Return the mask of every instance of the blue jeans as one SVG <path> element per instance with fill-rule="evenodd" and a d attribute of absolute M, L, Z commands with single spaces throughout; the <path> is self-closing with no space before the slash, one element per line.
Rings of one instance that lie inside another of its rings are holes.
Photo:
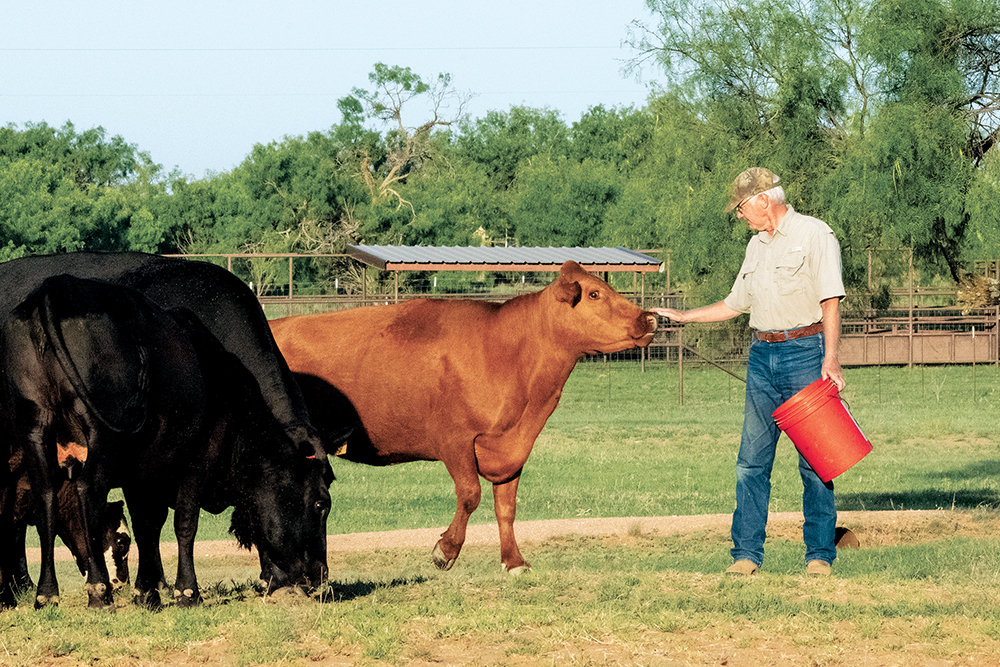
<path fill-rule="evenodd" d="M 824 352 L 824 334 L 813 335 L 780 343 L 767 343 L 754 338 L 749 352 L 744 423 L 737 462 L 736 503 L 731 532 L 734 547 L 730 550 L 734 560 L 747 559 L 760 566 L 763 561 L 771 483 L 770 479 L 780 432 L 772 416 L 773 411 L 793 395 L 820 377 Z M 806 547 L 805 561 L 818 560 L 832 563 L 836 557 L 835 537 L 836 513 L 832 482 L 823 483 L 800 454 L 799 470 L 803 485 L 803 536 Z"/>

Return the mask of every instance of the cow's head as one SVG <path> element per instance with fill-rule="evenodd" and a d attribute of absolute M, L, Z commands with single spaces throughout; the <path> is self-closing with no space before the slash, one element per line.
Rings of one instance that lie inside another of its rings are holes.
<path fill-rule="evenodd" d="M 124 511 L 124 504 L 121 500 L 108 503 L 105 512 L 103 543 L 105 550 L 105 558 L 113 588 L 117 590 L 130 581 L 130 576 L 128 564 L 128 557 L 132 542 L 127 520 Z"/>
<path fill-rule="evenodd" d="M 271 437 L 245 429 L 240 437 L 254 441 L 249 448 L 253 454 L 242 457 L 239 466 L 239 487 L 230 530 L 241 545 L 248 548 L 253 544 L 258 549 L 261 565 L 261 577 L 270 591 L 289 586 L 315 587 L 325 581 L 327 575 L 326 554 L 326 538 L 327 520 L 331 505 L 328 487 L 333 478 L 332 470 L 326 457 L 317 458 L 310 447 L 295 447 L 287 443 L 282 430 L 275 423 L 267 432 Z"/>
<path fill-rule="evenodd" d="M 559 277 L 547 288 L 562 307 L 556 308 L 555 330 L 563 336 L 566 344 L 576 347 L 579 353 L 609 353 L 649 345 L 653 338 L 657 321 L 655 315 L 641 309 L 623 297 L 604 281 L 589 273 L 574 261 L 568 261 L 562 265 Z"/>
<path fill-rule="evenodd" d="M 326 579 L 326 523 L 331 505 L 328 489 L 334 474 L 325 453 L 318 456 L 312 443 L 307 440 L 294 442 L 267 407 L 254 378 L 236 358 L 221 350 L 217 358 L 221 359 L 226 383 L 215 392 L 220 401 L 221 426 L 227 443 L 223 448 L 231 453 L 231 461 L 227 461 L 225 489 L 219 499 L 234 507 L 230 530 L 242 547 L 257 547 L 262 569 L 261 576 L 270 590 L 297 585 L 314 588 Z"/>

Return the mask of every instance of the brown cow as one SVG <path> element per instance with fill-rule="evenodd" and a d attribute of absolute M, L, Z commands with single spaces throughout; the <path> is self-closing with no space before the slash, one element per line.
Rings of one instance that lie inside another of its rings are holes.
<path fill-rule="evenodd" d="M 275 340 L 303 390 L 312 422 L 322 433 L 342 431 L 345 409 L 354 409 L 362 424 L 349 439 L 342 457 L 376 466 L 416 460 L 442 460 L 455 483 L 457 502 L 456 516 L 431 553 L 436 566 L 450 569 L 463 546 L 469 516 L 478 506 L 482 495 L 478 475 L 493 483 L 503 568 L 516 573 L 529 567 L 518 549 L 513 530 L 519 476 L 537 437 L 559 401 L 563 387 L 577 361 L 587 353 L 610 353 L 650 344 L 656 325 L 655 316 L 638 308 L 572 260 L 562 265 L 559 277 L 542 291 L 519 296 L 501 304 L 468 300 L 417 299 L 394 305 L 284 318 L 270 322 Z"/>

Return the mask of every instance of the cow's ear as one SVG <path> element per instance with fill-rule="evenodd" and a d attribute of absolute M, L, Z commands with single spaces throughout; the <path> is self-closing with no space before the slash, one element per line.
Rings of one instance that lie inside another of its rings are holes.
<path fill-rule="evenodd" d="M 568 303 L 574 308 L 579 302 L 582 294 L 582 289 L 579 282 L 568 279 L 561 274 L 555 286 L 555 294 L 557 301 Z"/>

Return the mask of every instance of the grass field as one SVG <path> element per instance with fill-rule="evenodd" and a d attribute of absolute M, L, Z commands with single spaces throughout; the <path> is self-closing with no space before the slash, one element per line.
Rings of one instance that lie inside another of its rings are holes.
<path fill-rule="evenodd" d="M 151 664 L 457 664 L 480 665 L 564 664 L 889 665 L 1000 665 L 1000 506 L 997 416 L 1000 412 L 1000 368 L 949 367 L 847 369 L 845 398 L 875 450 L 835 482 L 841 511 L 933 510 L 919 527 L 867 528 L 861 549 L 840 555 L 830 581 L 803 578 L 801 537 L 792 530 L 771 533 L 765 571 L 747 583 L 722 577 L 730 546 L 725 529 L 664 536 L 633 531 L 610 538 L 571 536 L 523 546 L 533 572 L 517 579 L 499 574 L 497 547 L 467 547 L 452 572 L 440 573 L 429 564 L 428 548 L 332 554 L 328 604 L 295 597 L 263 605 L 250 583 L 257 569 L 251 561 L 199 561 L 199 574 L 208 602 L 204 608 L 149 614 L 129 607 L 125 591 L 117 615 L 88 613 L 83 594 L 68 586 L 61 608 L 34 612 L 29 603 L 0 617 L 0 665 Z M 732 511 L 734 468 L 742 414 L 742 383 L 713 368 L 686 369 L 683 406 L 678 405 L 678 378 L 673 367 L 580 363 L 527 464 L 519 493 L 518 519 L 714 514 Z M 419 463 L 376 469 L 335 460 L 331 541 L 340 533 L 445 526 L 454 512 L 453 484 L 440 463 Z M 773 480 L 772 512 L 799 511 L 801 491 L 792 445 L 783 438 Z M 199 539 L 226 539 L 226 516 L 203 520 Z M 483 502 L 472 523 L 492 523 L 491 495 L 484 487 Z"/>

